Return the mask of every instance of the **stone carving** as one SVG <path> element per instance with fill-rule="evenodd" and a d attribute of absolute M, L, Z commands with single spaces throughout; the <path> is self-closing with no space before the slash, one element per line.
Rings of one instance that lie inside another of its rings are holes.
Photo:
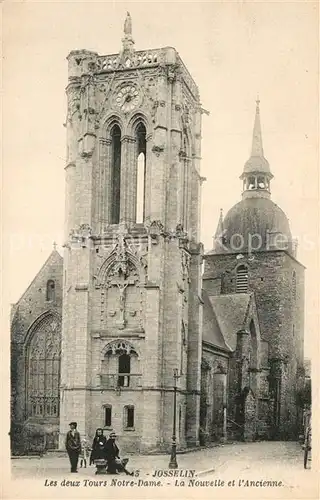
<path fill-rule="evenodd" d="M 152 148 L 153 154 L 154 152 L 156 156 L 159 157 L 160 155 L 164 150 L 165 149 L 163 145 L 154 145 Z"/>
<path fill-rule="evenodd" d="M 96 277 L 96 287 L 114 288 L 118 288 L 119 304 L 119 318 L 118 327 L 122 330 L 125 326 L 126 298 L 126 291 L 128 286 L 133 285 L 137 285 L 140 281 L 140 273 L 134 262 L 134 256 L 129 254 L 125 236 L 122 232 L 117 236 L 117 242 L 109 258 L 111 263 L 107 268 L 106 273 L 101 277 Z"/>
<path fill-rule="evenodd" d="M 132 22 L 131 17 L 129 12 L 127 12 L 127 14 L 124 25 L 124 34 L 127 35 L 132 35 Z"/>
<path fill-rule="evenodd" d="M 175 65 L 169 65 L 167 68 L 167 77 L 169 82 L 171 83 L 175 80 L 177 73 L 177 66 Z"/>
<path fill-rule="evenodd" d="M 128 343 L 129 342 L 116 340 L 108 344 L 104 350 L 106 356 L 107 355 L 113 355 L 125 353 L 129 355 L 132 354 L 137 354 L 136 351 L 133 346 Z"/>
<path fill-rule="evenodd" d="M 227 367 L 220 362 L 219 362 L 216 368 L 215 373 L 216 374 L 227 374 Z"/>
<path fill-rule="evenodd" d="M 89 239 L 90 239 L 92 234 L 92 230 L 89 224 L 85 223 L 87 224 L 81 224 L 78 228 L 70 230 L 69 236 L 72 243 L 77 243 L 81 244 L 82 247 L 86 247 L 88 244 Z"/>
<path fill-rule="evenodd" d="M 164 233 L 164 227 L 161 221 L 157 220 L 153 221 L 152 221 L 148 229 L 149 234 L 151 239 L 152 244 L 157 244 L 159 240 L 160 235 L 163 235 Z"/>
<path fill-rule="evenodd" d="M 68 100 L 67 115 L 67 120 L 71 121 L 74 114 L 80 112 L 80 87 L 78 86 L 71 86 L 71 87 L 67 89 Z"/>
<path fill-rule="evenodd" d="M 183 280 L 187 280 L 189 283 L 190 279 L 189 281 L 190 264 L 191 258 L 190 256 L 186 251 L 182 250 L 181 257 L 182 272 Z"/>
<path fill-rule="evenodd" d="M 155 49 L 154 50 L 138 51 L 132 54 L 126 56 L 125 60 L 121 60 L 121 56 L 117 54 L 106 56 L 102 56 L 98 57 L 97 63 L 98 71 L 113 71 L 129 67 L 132 68 L 141 68 L 153 66 L 157 66 L 164 62 L 164 51 Z"/>

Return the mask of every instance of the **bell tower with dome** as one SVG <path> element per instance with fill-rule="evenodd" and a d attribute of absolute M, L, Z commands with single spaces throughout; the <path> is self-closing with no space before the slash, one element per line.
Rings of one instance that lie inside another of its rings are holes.
<path fill-rule="evenodd" d="M 224 217 L 221 212 L 214 240 L 214 248 L 205 255 L 205 265 L 203 279 L 203 287 L 208 295 L 213 296 L 251 294 L 255 301 L 259 322 L 261 341 L 261 360 L 260 383 L 255 395 L 259 402 L 259 411 L 266 414 L 265 424 L 269 427 L 268 437 L 273 438 L 289 438 L 295 434 L 299 417 L 295 403 L 295 395 L 303 369 L 304 309 L 304 266 L 297 260 L 296 243 L 292 238 L 287 216 L 271 199 L 270 182 L 273 176 L 263 150 L 260 116 L 260 103 L 257 99 L 251 153 L 240 178 L 243 182 L 242 200 L 233 206 Z"/>

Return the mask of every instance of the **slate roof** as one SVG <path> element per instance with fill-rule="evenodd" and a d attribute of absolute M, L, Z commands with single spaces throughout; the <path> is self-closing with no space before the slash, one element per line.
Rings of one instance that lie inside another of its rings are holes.
<path fill-rule="evenodd" d="M 237 337 L 237 333 L 244 327 L 252 298 L 251 294 L 243 293 L 220 295 L 208 297 L 206 293 L 203 294 L 204 304 L 204 318 L 209 316 L 209 314 L 206 310 L 208 306 L 208 300 L 211 307 L 212 313 L 211 313 L 215 320 L 210 323 L 208 321 L 204 323 L 203 334 L 203 339 L 215 345 L 217 341 L 221 346 L 221 337 L 222 337 L 225 345 L 232 351 L 236 349 Z M 205 297 L 205 296 L 207 296 L 207 303 Z"/>
<path fill-rule="evenodd" d="M 224 338 L 222 334 L 214 311 L 211 304 L 210 299 L 205 290 L 202 290 L 203 308 L 203 341 L 209 343 L 214 346 L 218 348 L 229 352 L 230 350 L 229 346 L 227 346 Z"/>

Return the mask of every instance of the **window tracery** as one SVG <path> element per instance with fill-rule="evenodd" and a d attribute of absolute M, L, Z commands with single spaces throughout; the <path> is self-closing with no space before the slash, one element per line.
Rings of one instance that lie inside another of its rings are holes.
<path fill-rule="evenodd" d="M 41 418 L 59 416 L 59 396 L 60 374 L 60 359 L 61 341 L 60 326 L 59 322 L 51 316 L 47 316 L 39 324 L 33 333 L 27 351 L 27 411 L 28 417 Z"/>

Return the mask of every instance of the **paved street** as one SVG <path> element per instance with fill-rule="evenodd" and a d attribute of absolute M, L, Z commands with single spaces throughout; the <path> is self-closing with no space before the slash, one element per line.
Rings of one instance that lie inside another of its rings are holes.
<path fill-rule="evenodd" d="M 97 476 L 93 466 L 84 469 L 80 469 L 77 475 L 69 473 L 69 465 L 67 457 L 47 456 L 40 458 L 24 458 L 12 460 L 12 477 L 19 480 L 37 479 L 40 485 L 44 486 L 45 482 L 56 481 L 58 486 L 63 479 L 70 481 L 80 481 L 82 491 L 92 491 L 92 486 L 101 486 L 89 481 L 108 480 L 108 485 L 119 486 L 122 493 L 132 491 L 131 486 L 155 486 L 148 481 L 161 481 L 161 486 L 175 486 L 175 498 L 180 497 L 184 491 L 184 497 L 191 496 L 200 489 L 203 493 L 215 490 L 214 497 L 223 498 L 229 498 L 230 492 L 237 493 L 237 498 L 248 498 L 252 496 L 259 498 L 318 498 L 316 486 L 316 474 L 314 470 L 303 470 L 303 452 L 301 447 L 298 443 L 290 442 L 260 442 L 258 443 L 238 443 L 210 448 L 177 456 L 179 469 L 196 469 L 196 477 L 154 477 L 155 470 L 168 469 L 169 457 L 161 455 L 147 456 L 136 455 L 130 457 L 129 470 L 140 470 L 139 477 L 130 478 L 124 475 L 112 476 Z M 104 488 L 95 488 L 95 498 L 105 497 L 106 493 Z M 161 493 L 161 489 L 154 487 L 152 498 L 158 498 L 157 491 Z M 130 485 L 123 482 L 128 480 L 135 482 Z M 109 489 L 107 497 L 111 498 Z"/>

